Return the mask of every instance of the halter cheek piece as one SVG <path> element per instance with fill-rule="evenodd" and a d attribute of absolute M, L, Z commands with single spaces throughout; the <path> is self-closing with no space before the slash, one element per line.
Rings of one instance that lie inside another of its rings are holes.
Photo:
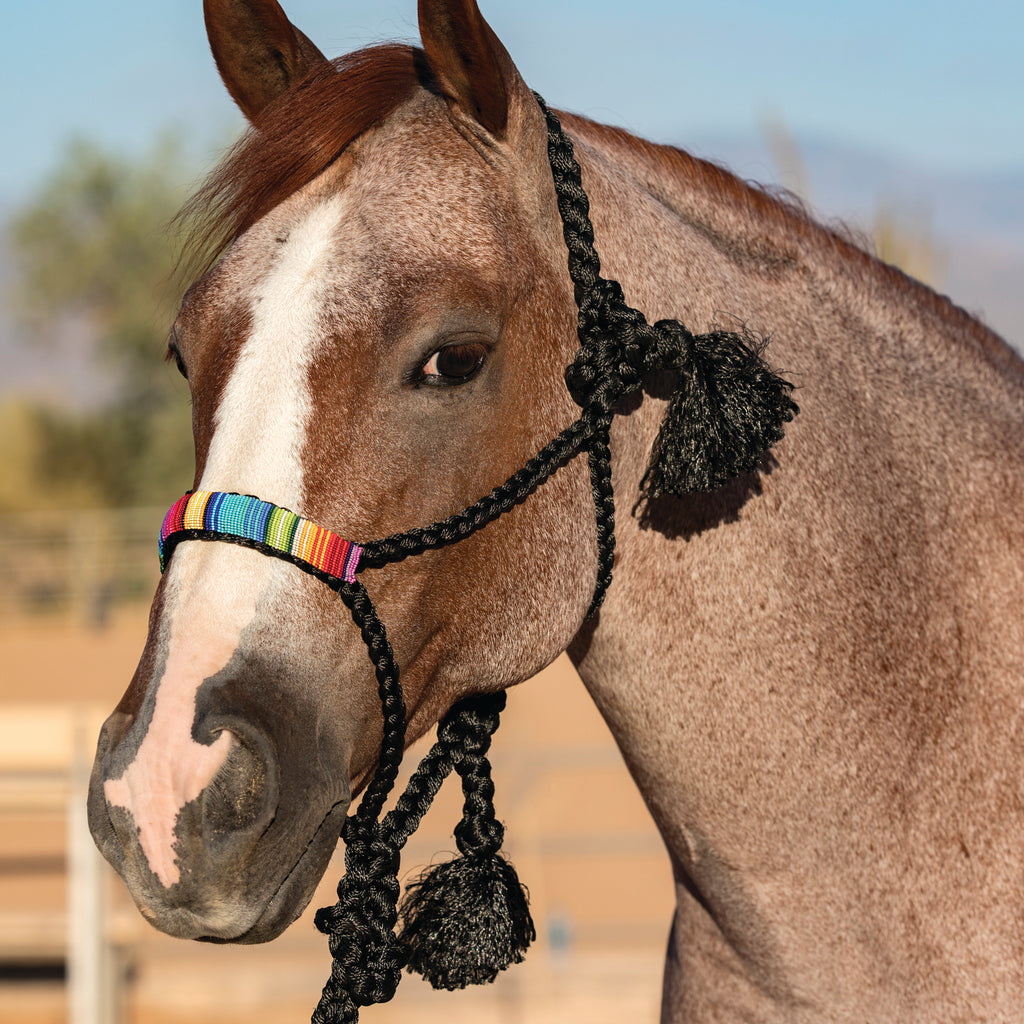
<path fill-rule="evenodd" d="M 333 969 L 313 1016 L 313 1024 L 356 1023 L 359 1006 L 386 1001 L 394 995 L 404 967 L 421 973 L 436 987 L 452 989 L 495 979 L 499 971 L 520 960 L 535 934 L 522 885 L 500 850 L 504 831 L 494 814 L 488 748 L 506 699 L 503 692 L 472 697 L 457 704 L 439 726 L 437 742 L 423 760 L 391 812 L 380 817 L 398 772 L 404 748 L 406 717 L 398 668 L 384 628 L 358 573 L 464 539 L 525 500 L 548 477 L 582 451 L 588 453 L 599 543 L 597 579 L 589 614 L 596 613 L 610 584 L 614 551 L 614 515 L 609 446 L 609 426 L 620 399 L 641 389 L 649 373 L 674 370 L 678 379 L 642 485 L 648 497 L 713 490 L 739 474 L 757 470 L 764 452 L 783 436 L 783 426 L 797 412 L 789 383 L 772 373 L 744 336 L 720 331 L 695 336 L 675 320 L 649 325 L 642 314 L 626 305 L 619 284 L 601 277 L 587 201 L 571 141 L 538 95 L 548 126 L 548 150 L 577 305 L 580 349 L 565 374 L 567 386 L 583 413 L 512 477 L 471 506 L 439 523 L 357 545 L 292 512 L 251 496 L 202 490 L 186 494 L 169 510 L 160 533 L 161 572 L 165 569 L 175 546 L 183 540 L 218 540 L 240 544 L 288 561 L 332 588 L 349 608 L 373 663 L 384 719 L 381 755 L 359 806 L 344 824 L 346 871 L 338 887 L 338 903 L 317 912 L 316 927 L 328 934 Z M 465 800 L 462 820 L 454 832 L 461 857 L 430 869 L 408 888 L 399 919 L 399 854 L 445 778 L 454 769 L 461 776 Z"/>

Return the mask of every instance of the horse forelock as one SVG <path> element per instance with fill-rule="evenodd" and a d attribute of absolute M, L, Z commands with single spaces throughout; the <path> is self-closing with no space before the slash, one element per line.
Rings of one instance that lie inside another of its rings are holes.
<path fill-rule="evenodd" d="M 367 48 L 324 63 L 265 110 L 185 206 L 180 216 L 189 229 L 181 263 L 188 273 L 197 274 L 206 271 L 230 243 L 274 208 L 322 174 L 356 139 L 386 118 L 421 87 L 433 91 L 433 78 L 422 51 L 409 45 L 391 44 Z"/>

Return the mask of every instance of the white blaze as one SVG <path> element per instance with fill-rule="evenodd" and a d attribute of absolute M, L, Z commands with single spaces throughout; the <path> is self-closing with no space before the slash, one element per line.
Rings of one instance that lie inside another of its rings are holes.
<path fill-rule="evenodd" d="M 292 227 L 285 242 L 275 251 L 273 264 L 257 287 L 251 309 L 254 331 L 242 349 L 217 413 L 217 424 L 199 488 L 249 493 L 296 510 L 302 498 L 301 456 L 310 404 L 307 383 L 309 364 L 321 329 L 330 260 L 335 250 L 343 209 L 342 197 L 333 197 L 318 206 Z"/>
<path fill-rule="evenodd" d="M 135 758 L 120 778 L 104 783 L 107 802 L 129 810 L 139 831 L 140 845 L 153 872 L 166 888 L 180 879 L 174 848 L 174 829 L 182 807 L 199 796 L 225 761 L 234 739 L 225 731 L 210 746 L 192 739 L 197 692 L 203 681 L 228 665 L 239 645 L 241 633 L 257 615 L 257 602 L 293 570 L 281 562 L 229 543 L 182 543 L 172 557 L 167 588 L 167 659 L 157 687 L 152 718 Z M 333 197 L 310 211 L 291 227 L 287 239 L 273 252 L 273 263 L 255 286 L 251 309 L 252 333 L 242 347 L 222 397 L 200 489 L 248 493 L 296 510 L 301 503 L 303 484 L 301 460 L 309 411 L 308 370 L 321 329 L 329 265 L 343 211 L 341 197 Z"/>

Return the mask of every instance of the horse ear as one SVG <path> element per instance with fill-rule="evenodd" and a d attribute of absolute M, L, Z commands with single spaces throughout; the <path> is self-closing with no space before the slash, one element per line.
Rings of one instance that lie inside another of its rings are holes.
<path fill-rule="evenodd" d="M 504 137 L 513 90 L 519 81 L 518 71 L 500 41 L 481 15 L 475 0 L 420 0 L 418 10 L 421 38 L 430 65 L 449 104 L 463 116 L 480 125 L 494 136 Z"/>
<path fill-rule="evenodd" d="M 208 37 L 216 65 L 228 91 L 247 118 L 252 122 L 266 106 L 326 59 L 316 46 L 298 29 L 292 25 L 276 0 L 204 0 L 204 14 Z"/>

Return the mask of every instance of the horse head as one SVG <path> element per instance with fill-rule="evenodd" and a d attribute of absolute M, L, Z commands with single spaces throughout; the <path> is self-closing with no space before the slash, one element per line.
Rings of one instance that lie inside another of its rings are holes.
<path fill-rule="evenodd" d="M 190 383 L 196 456 L 195 489 L 258 495 L 354 540 L 377 538 L 443 519 L 505 480 L 578 413 L 561 376 L 575 346 L 575 309 L 547 155 L 545 115 L 473 2 L 420 2 L 423 50 L 389 45 L 328 62 L 272 0 L 206 0 L 207 28 L 217 67 L 252 128 L 197 200 L 221 256 L 187 291 L 168 349 Z M 375 768 L 382 739 L 380 700 L 366 648 L 338 596 L 294 567 L 242 546 L 185 540 L 179 544 L 155 595 L 145 648 L 131 684 L 102 731 L 90 792 L 90 822 L 97 842 L 153 925 L 176 936 L 248 942 L 280 933 L 306 906 L 333 850 L 350 801 Z M 542 485 L 531 500 L 460 544 L 371 571 L 366 576 L 401 666 L 411 743 L 467 695 L 499 691 L 535 673 L 565 649 L 582 624 L 593 594 L 596 540 L 587 467 L 578 461 Z"/>
<path fill-rule="evenodd" d="M 395 823 L 430 787 L 419 769 L 393 812 L 378 820 L 404 745 L 443 722 L 427 764 L 459 770 L 468 808 L 491 784 L 481 767 L 502 693 L 569 649 L 664 838 L 677 886 L 662 1019 L 855 1020 L 1019 1019 L 1021 984 L 1021 649 L 1024 365 L 1005 343 L 953 305 L 794 208 L 679 150 L 567 115 L 566 126 L 532 94 L 472 0 L 419 0 L 422 49 L 387 45 L 328 62 L 272 0 L 206 0 L 214 60 L 252 128 L 192 203 L 202 225 L 195 250 L 214 253 L 186 295 L 168 349 L 191 384 L 196 463 L 192 495 L 174 505 L 161 532 L 162 575 L 139 668 L 101 735 L 88 802 L 92 832 L 150 922 L 177 936 L 250 943 L 274 937 L 304 909 L 344 827 L 346 867 L 337 905 L 317 915 L 335 960 L 315 1021 L 356 1020 L 356 1007 L 389 998 L 405 965 L 450 988 L 489 978 L 518 957 L 533 931 L 525 910 L 457 944 L 438 938 L 436 905 L 473 920 L 450 888 L 419 882 L 398 933 Z M 806 410 L 773 465 L 762 458 L 795 412 L 788 385 L 761 362 L 759 338 L 772 332 L 774 353 L 806 384 Z M 461 855 L 428 877 L 498 879 L 506 863 L 463 842 L 469 810 L 455 832 Z M 510 870 L 485 892 L 484 918 L 522 896 Z M 612 485 L 636 513 L 613 520 Z M 602 278 L 593 230 L 616 280 Z M 485 945 L 486 964 L 452 965 Z"/>

